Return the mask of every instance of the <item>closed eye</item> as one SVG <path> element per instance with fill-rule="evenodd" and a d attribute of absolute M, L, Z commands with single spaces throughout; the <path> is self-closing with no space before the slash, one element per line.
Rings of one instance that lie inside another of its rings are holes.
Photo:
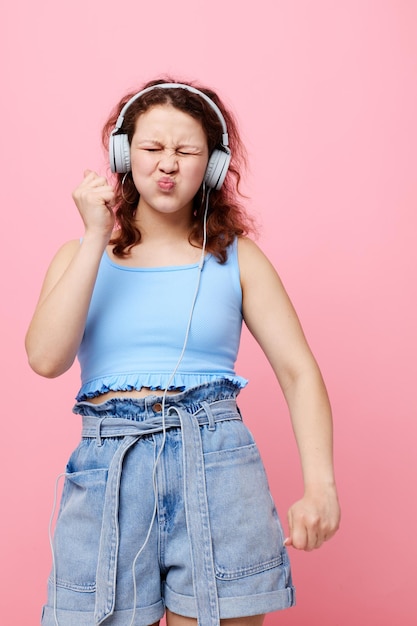
<path fill-rule="evenodd" d="M 172 151 L 172 153 L 175 153 L 181 156 L 198 156 L 200 153 L 200 151 L 186 148 L 184 149 L 177 148 Z M 155 145 L 150 146 L 141 146 L 142 150 L 149 153 L 155 153 L 163 151 L 165 149 L 161 146 Z"/>

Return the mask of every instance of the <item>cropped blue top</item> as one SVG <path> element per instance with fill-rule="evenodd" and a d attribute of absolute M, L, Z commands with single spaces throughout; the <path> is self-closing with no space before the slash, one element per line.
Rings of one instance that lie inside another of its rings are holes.
<path fill-rule="evenodd" d="M 244 388 L 248 380 L 236 375 L 234 368 L 240 341 L 242 322 L 242 301 L 236 241 L 228 248 L 228 261 L 222 265 L 209 253 L 205 259 L 185 352 L 176 372 L 172 377 L 182 350 L 199 273 L 199 264 L 150 268 L 127 267 L 114 263 L 105 251 L 101 261 L 90 305 L 84 334 L 78 355 L 81 371 L 81 388 L 77 396 L 78 402 L 109 391 L 140 389 L 146 387 L 154 390 L 167 388 L 182 390 L 219 379 L 227 379 Z"/>

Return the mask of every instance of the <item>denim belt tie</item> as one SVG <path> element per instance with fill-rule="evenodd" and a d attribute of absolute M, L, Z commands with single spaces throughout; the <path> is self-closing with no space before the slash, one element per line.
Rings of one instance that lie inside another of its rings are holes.
<path fill-rule="evenodd" d="M 119 538 L 118 514 L 119 502 L 119 489 L 122 473 L 123 460 L 127 452 L 142 436 L 162 432 L 171 428 L 181 428 L 183 450 L 184 500 L 188 534 L 190 543 L 194 592 L 199 626 L 220 626 L 219 607 L 213 557 L 205 479 L 204 462 L 200 426 L 209 424 L 209 429 L 215 429 L 215 422 L 241 419 L 234 399 L 216 401 L 212 403 L 201 402 L 201 408 L 193 414 L 178 406 L 167 407 L 165 419 L 160 415 L 142 422 L 114 417 L 83 416 L 82 437 L 95 437 L 99 446 L 102 438 L 123 436 L 124 440 L 115 454 L 109 467 L 104 506 L 97 570 L 95 616 L 96 625 L 100 624 L 113 613 L 115 606 L 116 578 Z"/>

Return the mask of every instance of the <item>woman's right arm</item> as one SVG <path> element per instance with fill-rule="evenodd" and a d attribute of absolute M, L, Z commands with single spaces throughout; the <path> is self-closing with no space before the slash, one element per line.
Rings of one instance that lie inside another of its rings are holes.
<path fill-rule="evenodd" d="M 93 172 L 87 171 L 81 185 L 74 191 L 73 196 L 85 225 L 85 234 L 82 241 L 69 241 L 58 251 L 47 272 L 36 309 L 28 330 L 25 342 L 29 363 L 33 370 L 43 376 L 51 378 L 58 376 L 68 370 L 75 359 L 83 334 L 91 298 L 101 258 L 112 233 L 114 222 L 112 207 L 114 192 L 105 180 Z"/>

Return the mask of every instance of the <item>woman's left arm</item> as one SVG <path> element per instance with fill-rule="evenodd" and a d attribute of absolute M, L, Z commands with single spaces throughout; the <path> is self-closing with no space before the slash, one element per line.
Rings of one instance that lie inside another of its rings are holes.
<path fill-rule="evenodd" d="M 243 299 L 243 315 L 246 324 L 267 357 L 276 375 L 288 405 L 301 462 L 304 484 L 304 496 L 290 508 L 288 513 L 289 535 L 285 543 L 298 549 L 311 550 L 319 547 L 337 531 L 340 519 L 340 511 L 335 482 L 333 460 L 333 434 L 331 409 L 326 389 L 317 363 L 309 347 L 294 308 L 275 269 L 258 247 L 250 239 L 239 239 L 238 249 Z"/>

